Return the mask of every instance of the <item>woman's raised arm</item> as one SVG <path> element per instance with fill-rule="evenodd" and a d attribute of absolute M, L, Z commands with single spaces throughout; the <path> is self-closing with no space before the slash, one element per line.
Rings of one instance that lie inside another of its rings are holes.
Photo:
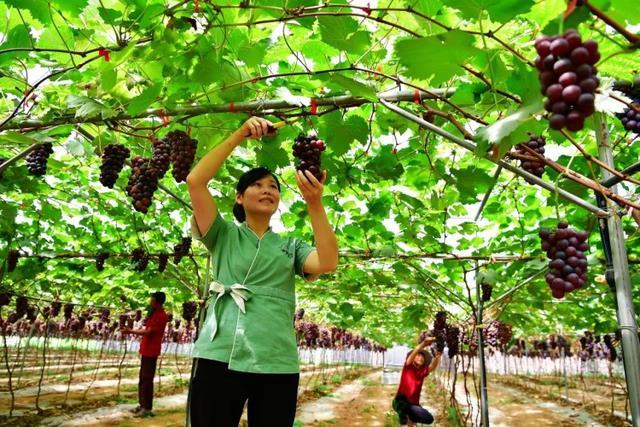
<path fill-rule="evenodd" d="M 256 117 L 251 117 L 237 130 L 224 141 L 209 152 L 196 164 L 187 177 L 187 184 L 198 229 L 203 235 L 210 228 L 217 215 L 217 206 L 208 188 L 209 181 L 215 176 L 225 160 L 230 155 L 234 148 L 242 143 L 245 138 L 259 138 L 268 134 L 268 128 L 272 123 L 264 119 Z"/>

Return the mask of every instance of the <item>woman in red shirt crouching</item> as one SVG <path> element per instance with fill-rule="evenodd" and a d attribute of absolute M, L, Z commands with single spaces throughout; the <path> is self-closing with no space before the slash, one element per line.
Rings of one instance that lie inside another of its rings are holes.
<path fill-rule="evenodd" d="M 427 337 L 408 355 L 403 368 L 399 388 L 393 403 L 393 408 L 398 414 L 401 425 L 415 425 L 412 423 L 418 423 L 431 424 L 434 420 L 433 416 L 427 410 L 420 406 L 419 401 L 424 379 L 428 374 L 436 369 L 439 364 L 442 353 L 437 352 L 430 365 L 426 366 L 427 354 L 424 348 L 428 345 L 435 341 L 435 337 Z"/>

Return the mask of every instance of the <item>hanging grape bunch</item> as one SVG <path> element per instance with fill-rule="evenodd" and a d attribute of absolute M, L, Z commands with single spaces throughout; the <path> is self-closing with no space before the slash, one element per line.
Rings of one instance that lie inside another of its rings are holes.
<path fill-rule="evenodd" d="M 46 173 L 47 169 L 47 162 L 50 155 L 53 151 L 52 144 L 50 143 L 45 143 L 37 145 L 26 157 L 27 167 L 29 173 L 35 176 L 42 176 Z"/>
<path fill-rule="evenodd" d="M 135 322 L 139 322 L 142 318 L 142 310 L 138 309 L 135 312 L 134 318 Z"/>
<path fill-rule="evenodd" d="M 543 95 L 547 96 L 544 108 L 550 113 L 549 122 L 551 129 L 559 130 L 566 127 L 569 131 L 580 131 L 584 126 L 584 119 L 595 112 L 595 97 L 594 93 L 599 83 L 596 69 L 593 65 L 600 59 L 597 42 L 589 39 L 583 43 L 579 34 L 576 30 L 570 29 L 561 36 L 543 36 L 536 40 L 535 47 L 538 54 L 535 60 L 535 65 L 540 72 L 539 76 Z"/>
<path fill-rule="evenodd" d="M 59 301 L 53 301 L 51 304 L 51 313 L 50 311 L 51 317 L 55 317 L 58 316 L 62 308 L 62 303 Z"/>
<path fill-rule="evenodd" d="M 541 249 L 546 252 L 549 259 L 549 271 L 545 278 L 552 291 L 553 298 L 563 298 L 566 293 L 571 292 L 584 286 L 587 280 L 587 259 L 584 253 L 589 249 L 587 232 L 581 231 L 576 231 L 568 227 L 567 222 L 560 222 L 555 232 L 547 229 L 540 230 L 539 235 L 542 240 Z"/>
<path fill-rule="evenodd" d="M 127 327 L 128 320 L 129 318 L 128 314 L 122 314 L 119 316 L 118 323 L 118 328 L 121 329 Z"/>
<path fill-rule="evenodd" d="M 105 260 L 109 257 L 109 253 L 99 253 L 96 257 L 96 267 L 97 271 L 102 271 L 104 270 L 104 266 Z"/>
<path fill-rule="evenodd" d="M 178 265 L 183 257 L 188 256 L 191 247 L 192 239 L 191 237 L 183 237 L 181 243 L 174 246 L 174 264 Z"/>
<path fill-rule="evenodd" d="M 332 347 L 332 343 L 330 331 L 326 328 L 321 328 L 319 332 L 318 345 L 319 347 L 324 348 L 330 348 Z"/>
<path fill-rule="evenodd" d="M 105 146 L 102 155 L 102 162 L 100 168 L 100 181 L 106 188 L 113 188 L 122 169 L 123 169 L 126 159 L 128 159 L 130 154 L 130 150 L 121 144 L 110 144 Z"/>
<path fill-rule="evenodd" d="M 487 302 L 490 301 L 492 294 L 492 286 L 489 284 L 485 283 L 481 283 L 481 298 L 483 302 Z"/>
<path fill-rule="evenodd" d="M 110 314 L 110 310 L 106 308 L 103 308 L 101 311 L 100 320 L 104 323 L 108 323 L 109 321 Z"/>
<path fill-rule="evenodd" d="M 12 273 L 15 269 L 17 265 L 20 255 L 19 251 L 15 250 L 11 250 L 8 252 L 7 259 L 7 271 Z"/>
<path fill-rule="evenodd" d="M 190 170 L 195 157 L 198 141 L 189 137 L 185 132 L 179 130 L 175 130 L 166 135 L 165 140 L 172 146 L 170 160 L 173 165 L 172 174 L 176 182 L 185 182 Z"/>
<path fill-rule="evenodd" d="M 38 307 L 34 305 L 28 305 L 27 307 L 26 316 L 27 320 L 32 323 L 36 320 L 38 311 Z"/>
<path fill-rule="evenodd" d="M 188 301 L 183 303 L 182 308 L 182 317 L 189 323 L 194 319 L 197 311 L 197 303 L 193 301 Z"/>
<path fill-rule="evenodd" d="M 302 322 L 302 328 L 303 342 L 306 347 L 312 348 L 317 345 L 317 340 L 319 337 L 319 328 L 317 324 L 313 322 Z"/>
<path fill-rule="evenodd" d="M 23 296 L 19 296 L 16 300 L 16 312 L 18 316 L 18 318 L 22 318 L 23 316 L 27 314 L 28 308 L 29 307 L 28 300 L 27 298 Z"/>
<path fill-rule="evenodd" d="M 623 112 L 617 115 L 625 129 L 640 135 L 640 103 L 635 104 L 633 109 L 629 108 L 625 108 Z"/>
<path fill-rule="evenodd" d="M 159 254 L 158 257 L 158 271 L 160 272 L 164 272 L 166 268 L 168 261 L 168 255 L 166 254 Z"/>
<path fill-rule="evenodd" d="M 64 317 L 67 321 L 71 319 L 73 311 L 74 305 L 69 303 L 64 305 L 63 312 Z"/>
<path fill-rule="evenodd" d="M 603 336 L 603 341 L 609 352 L 609 359 L 612 363 L 613 362 L 617 359 L 617 352 L 614 346 L 612 341 L 612 337 L 608 334 L 607 334 Z"/>
<path fill-rule="evenodd" d="M 158 170 L 151 167 L 151 161 L 140 156 L 137 156 L 132 159 L 132 173 L 129 179 L 126 190 L 128 195 L 132 197 L 135 210 L 142 213 L 147 213 L 151 203 L 154 194 L 158 187 L 158 176 L 154 173 Z"/>
<path fill-rule="evenodd" d="M 151 160 L 151 168 L 158 179 L 163 178 L 171 165 L 172 144 L 172 140 L 168 138 L 157 140 L 153 139 L 153 154 Z"/>
<path fill-rule="evenodd" d="M 445 331 L 446 339 L 445 337 L 448 350 L 448 355 L 450 358 L 458 354 L 459 350 L 459 346 L 460 328 L 451 325 L 447 325 L 446 332 Z"/>
<path fill-rule="evenodd" d="M 294 319 L 295 321 L 299 321 L 303 319 L 305 312 L 306 311 L 302 308 L 301 308 L 297 310 L 294 315 Z"/>
<path fill-rule="evenodd" d="M 524 148 L 525 145 L 540 155 L 544 155 L 545 151 L 544 147 L 546 143 L 545 138 L 541 136 L 530 135 L 530 139 L 529 140 L 515 146 L 516 153 L 530 156 L 532 155 Z M 528 172 L 539 177 L 543 176 L 545 164 L 542 162 L 535 160 L 521 160 L 521 167 Z"/>
<path fill-rule="evenodd" d="M 149 256 L 146 251 L 142 248 L 137 248 L 132 251 L 131 258 L 132 263 L 136 264 L 135 270 L 139 272 L 143 272 L 147 267 L 149 260 Z"/>
<path fill-rule="evenodd" d="M 431 335 L 437 339 L 435 341 L 436 351 L 443 352 L 445 344 L 446 339 L 447 313 L 444 311 L 440 311 L 436 313 L 436 314 Z"/>
<path fill-rule="evenodd" d="M 326 148 L 324 141 L 320 140 L 315 136 L 305 136 L 304 134 L 300 134 L 296 139 L 293 145 L 293 154 L 298 160 L 296 167 L 297 170 L 304 171 L 308 170 L 320 181 L 322 177 L 321 162 L 321 154 Z"/>
<path fill-rule="evenodd" d="M 495 347 L 502 347 L 506 345 L 511 339 L 513 335 L 511 326 L 499 320 L 493 320 L 485 327 L 483 332 L 483 336 L 487 343 L 488 344 Z"/>
<path fill-rule="evenodd" d="M 9 304 L 11 300 L 11 294 L 12 293 L 4 291 L 6 292 L 0 292 L 0 308 L 4 306 L 10 305 Z"/>

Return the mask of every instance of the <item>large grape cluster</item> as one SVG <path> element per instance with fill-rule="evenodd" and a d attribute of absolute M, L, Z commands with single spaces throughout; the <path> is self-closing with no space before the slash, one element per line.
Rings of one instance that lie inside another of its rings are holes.
<path fill-rule="evenodd" d="M 538 54 L 535 60 L 535 65 L 540 72 L 539 76 L 543 95 L 546 95 L 545 109 L 550 113 L 549 122 L 551 128 L 558 130 L 566 127 L 569 131 L 578 131 L 584 127 L 584 119 L 595 112 L 595 97 L 594 93 L 599 83 L 594 65 L 600 58 L 597 41 L 589 40 L 583 42 L 578 32 L 572 28 L 561 36 L 544 36 L 536 40 L 535 47 Z"/>
<path fill-rule="evenodd" d="M 132 197 L 134 209 L 139 212 L 146 213 L 150 207 L 153 196 L 158 187 L 158 178 L 155 170 L 151 166 L 151 161 L 140 156 L 137 156 L 132 159 L 132 173 L 130 177 L 126 188 L 128 195 Z"/>
<path fill-rule="evenodd" d="M 540 155 L 544 155 L 546 142 L 544 137 L 540 136 L 531 135 L 529 140 L 515 146 L 515 150 L 520 154 L 532 156 L 523 146 L 526 146 Z M 521 160 L 521 167 L 532 174 L 539 177 L 543 176 L 545 164 L 537 160 Z"/>
<path fill-rule="evenodd" d="M 195 317 L 197 310 L 197 303 L 193 301 L 188 301 L 183 303 L 182 308 L 182 316 L 187 322 L 191 322 Z"/>
<path fill-rule="evenodd" d="M 174 259 L 173 257 L 174 264 L 178 265 L 183 257 L 188 256 L 191 247 L 192 239 L 191 237 L 183 237 L 181 242 L 174 246 Z"/>
<path fill-rule="evenodd" d="M 130 150 L 121 144 L 110 144 L 105 146 L 102 155 L 102 162 L 100 168 L 100 182 L 106 187 L 113 188 L 117 180 L 118 176 L 130 154 Z"/>
<path fill-rule="evenodd" d="M 30 174 L 37 176 L 42 176 L 46 173 L 47 169 L 47 162 L 50 155 L 53 151 L 52 144 L 50 143 L 44 143 L 38 145 L 27 155 L 26 160 L 27 164 L 27 168 Z"/>
<path fill-rule="evenodd" d="M 158 140 L 154 140 L 153 145 L 153 154 L 151 160 L 151 167 L 155 172 L 158 179 L 161 179 L 166 173 L 171 165 L 172 147 L 171 138 L 165 138 Z"/>
<path fill-rule="evenodd" d="M 109 254 L 107 253 L 101 252 L 103 253 L 99 253 L 96 257 L 96 268 L 99 272 L 104 270 L 104 264 L 106 260 L 109 256 Z"/>
<path fill-rule="evenodd" d="M 178 130 L 169 133 L 165 138 L 166 141 L 170 142 L 172 149 L 170 158 L 173 165 L 172 174 L 176 182 L 185 182 L 188 174 L 189 174 L 191 166 L 194 160 L 197 148 L 198 141 L 189 137 L 185 132 Z"/>
<path fill-rule="evenodd" d="M 301 133 L 296 139 L 293 145 L 293 155 L 299 160 L 295 168 L 303 172 L 309 170 L 319 181 L 322 177 L 321 164 L 321 154 L 326 148 L 324 141 L 320 140 L 315 136 L 307 136 Z"/>
<path fill-rule="evenodd" d="M 149 260 L 149 256 L 147 252 L 142 248 L 137 248 L 132 251 L 131 257 L 131 261 L 136 264 L 135 270 L 139 272 L 146 270 Z"/>
<path fill-rule="evenodd" d="M 496 347 L 502 347 L 506 345 L 511 339 L 513 335 L 511 326 L 499 320 L 493 320 L 485 327 L 483 332 L 483 336 L 487 344 Z"/>
<path fill-rule="evenodd" d="M 541 247 L 551 261 L 549 263 L 549 271 L 545 278 L 552 291 L 553 297 L 560 299 L 567 293 L 583 287 L 587 280 L 587 259 L 584 253 L 589 249 L 588 234 L 583 231 L 576 231 L 568 227 L 567 222 L 559 222 L 556 230 L 541 229 L 539 235 L 542 240 Z"/>
<path fill-rule="evenodd" d="M 13 272 L 17 266 L 18 261 L 20 256 L 20 254 L 18 250 L 11 250 L 8 252 L 7 259 L 7 271 L 9 272 Z"/>

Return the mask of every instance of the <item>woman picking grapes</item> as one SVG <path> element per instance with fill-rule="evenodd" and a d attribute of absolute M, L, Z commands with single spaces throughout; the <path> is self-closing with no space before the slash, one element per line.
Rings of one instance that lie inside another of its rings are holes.
<path fill-rule="evenodd" d="M 193 356 L 196 360 L 191 388 L 190 420 L 193 426 L 237 426 L 247 400 L 249 426 L 290 426 L 294 423 L 299 375 L 298 357 L 293 322 L 295 304 L 294 283 L 295 273 L 304 277 L 320 275 L 335 270 L 338 262 L 337 240 L 322 205 L 322 196 L 326 173 L 318 180 L 309 172 L 297 171 L 296 180 L 307 207 L 314 235 L 315 249 L 297 238 L 280 236 L 272 231 L 269 224 L 280 202 L 280 184 L 276 177 L 265 168 L 252 169 L 242 175 L 236 187 L 236 201 L 232 212 L 240 225 L 224 219 L 207 187 L 231 152 L 247 138 L 260 138 L 268 134 L 271 122 L 253 116 L 228 138 L 204 156 L 188 175 L 187 182 L 193 207 L 192 232 L 209 250 L 213 267 L 213 277 L 207 302 L 206 317 L 193 350 Z"/>

